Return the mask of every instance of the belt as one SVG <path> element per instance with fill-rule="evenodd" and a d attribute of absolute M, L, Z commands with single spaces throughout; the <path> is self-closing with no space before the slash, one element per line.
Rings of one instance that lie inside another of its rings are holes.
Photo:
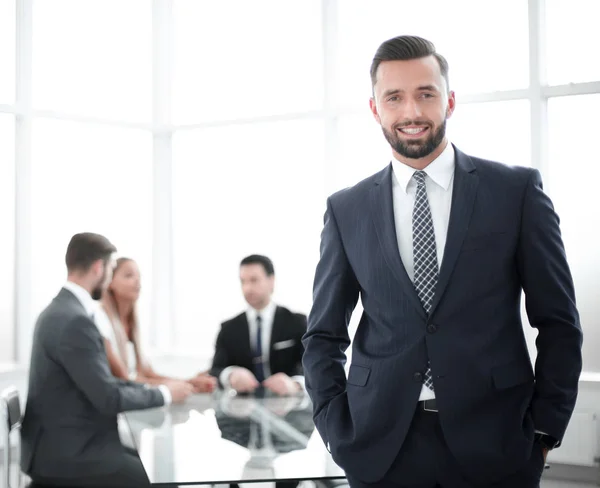
<path fill-rule="evenodd" d="M 432 399 L 428 400 L 425 400 L 418 403 L 421 403 L 424 411 L 429 412 L 438 412 L 437 406 L 436 399 Z"/>

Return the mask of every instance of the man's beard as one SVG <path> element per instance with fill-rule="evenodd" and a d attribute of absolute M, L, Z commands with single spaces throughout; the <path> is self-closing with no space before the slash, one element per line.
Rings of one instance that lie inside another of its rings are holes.
<path fill-rule="evenodd" d="M 91 292 L 91 296 L 93 300 L 100 300 L 102 296 L 104 289 L 106 279 L 107 275 L 107 265 L 105 265 L 103 274 L 101 278 L 94 288 L 93 288 Z"/>
<path fill-rule="evenodd" d="M 393 133 L 382 127 L 382 130 L 386 139 L 394 151 L 404 157 L 412 159 L 418 159 L 423 158 L 431 154 L 441 143 L 445 137 L 446 129 L 446 121 L 445 119 L 436 131 L 428 135 L 424 141 L 418 140 L 412 140 L 404 141 L 399 138 L 395 129 Z M 403 126 L 422 126 L 422 124 L 416 124 L 411 122 L 410 124 L 403 124 Z"/>

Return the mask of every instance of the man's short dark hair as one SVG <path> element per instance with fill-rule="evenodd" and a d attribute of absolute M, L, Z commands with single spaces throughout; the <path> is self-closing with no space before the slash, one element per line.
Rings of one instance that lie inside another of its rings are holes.
<path fill-rule="evenodd" d="M 267 275 L 270 276 L 274 275 L 274 267 L 272 261 L 268 257 L 261 255 L 256 254 L 245 257 L 240 263 L 240 267 L 246 265 L 254 264 L 258 264 L 262 265 Z"/>
<path fill-rule="evenodd" d="M 377 79 L 377 71 L 380 63 L 385 61 L 408 60 L 418 59 L 433 55 L 439 63 L 441 73 L 446 82 L 447 87 L 449 90 L 449 68 L 447 60 L 440 54 L 436 52 L 435 45 L 430 41 L 417 36 L 410 36 L 406 35 L 392 38 L 382 43 L 379 47 L 373 59 L 370 71 L 372 87 L 375 86 Z"/>
<path fill-rule="evenodd" d="M 65 259 L 68 271 L 88 271 L 94 262 L 100 259 L 106 263 L 114 252 L 116 252 L 116 247 L 105 237 L 98 234 L 86 232 L 75 234 L 71 239 L 67 248 Z"/>

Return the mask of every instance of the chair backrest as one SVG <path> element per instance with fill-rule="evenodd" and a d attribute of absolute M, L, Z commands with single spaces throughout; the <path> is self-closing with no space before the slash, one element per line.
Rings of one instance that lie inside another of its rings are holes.
<path fill-rule="evenodd" d="M 9 387 L 2 391 L 0 395 L 0 407 L 5 420 L 4 451 L 4 488 L 10 488 L 11 484 L 11 452 L 10 435 L 13 430 L 19 428 L 21 424 L 21 410 L 18 390 L 14 387 Z M 18 466 L 18 482 L 17 487 L 21 482 L 20 469 Z M 21 459 L 17 459 L 17 465 Z M 20 450 L 20 442 L 19 447 Z"/>
<path fill-rule="evenodd" d="M 21 410 L 18 390 L 14 387 L 9 387 L 2 391 L 0 397 L 4 405 L 2 407 L 6 422 L 6 426 L 9 432 L 20 426 L 21 420 Z"/>

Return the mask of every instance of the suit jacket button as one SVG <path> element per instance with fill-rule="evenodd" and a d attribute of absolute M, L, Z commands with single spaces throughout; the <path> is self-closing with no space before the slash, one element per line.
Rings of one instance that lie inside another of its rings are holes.
<path fill-rule="evenodd" d="M 427 332 L 431 334 L 435 333 L 437 330 L 437 326 L 434 324 L 428 324 L 427 327 Z"/>
<path fill-rule="evenodd" d="M 417 372 L 415 373 L 414 373 L 413 377 L 416 382 L 421 382 L 423 381 L 423 377 L 422 373 L 418 372 Z"/>

